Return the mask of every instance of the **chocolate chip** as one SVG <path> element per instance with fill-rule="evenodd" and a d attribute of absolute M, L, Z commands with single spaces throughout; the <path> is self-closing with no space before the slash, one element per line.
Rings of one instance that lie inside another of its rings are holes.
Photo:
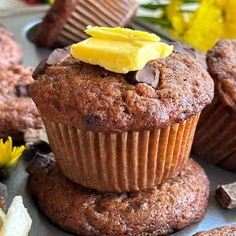
<path fill-rule="evenodd" d="M 46 68 L 47 62 L 46 64 L 47 60 L 48 59 L 43 59 L 45 60 L 42 60 L 38 66 L 36 68 L 33 73 L 32 77 L 36 80 L 38 75 L 42 74 L 45 70 Z"/>
<path fill-rule="evenodd" d="M 47 65 L 54 65 L 66 59 L 70 53 L 70 46 L 63 48 L 54 50 L 49 56 L 48 59 L 45 59 L 41 61 L 39 65 L 38 65 L 33 73 L 32 77 L 35 79 L 37 79 L 37 76 L 40 74 L 44 73 L 45 69 L 46 69 Z"/>
<path fill-rule="evenodd" d="M 21 85 L 16 85 L 15 88 L 16 95 L 19 97 L 29 97 L 29 84 L 19 84 Z"/>
<path fill-rule="evenodd" d="M 34 157 L 34 158 L 27 167 L 26 170 L 29 174 L 33 174 L 42 169 L 43 168 L 41 167 L 46 168 L 53 162 L 55 162 L 54 158 L 48 155 L 40 153 L 37 152 Z"/>
<path fill-rule="evenodd" d="M 160 73 L 158 70 L 150 65 L 146 65 L 144 68 L 138 71 L 130 72 L 125 75 L 125 80 L 126 78 L 127 82 L 134 85 L 138 83 L 144 83 L 148 84 L 154 88 L 155 89 L 157 89 L 159 83 Z"/>
<path fill-rule="evenodd" d="M 85 120 L 85 124 L 87 128 L 90 128 L 98 126 L 100 118 L 99 120 L 99 117 L 90 115 L 88 116 L 86 116 Z"/>
<path fill-rule="evenodd" d="M 235 208 L 236 208 L 236 182 L 234 182 L 232 183 L 218 186 L 217 190 L 216 191 L 216 198 L 218 201 L 222 206 L 222 207 L 230 209 Z"/>
<path fill-rule="evenodd" d="M 104 78 L 108 76 L 108 74 L 109 73 L 105 72 L 101 74 L 101 77 Z"/>
<path fill-rule="evenodd" d="M 127 206 L 125 209 L 126 212 L 130 212 L 128 213 L 134 212 L 134 210 L 131 206 Z"/>
<path fill-rule="evenodd" d="M 70 46 L 63 48 L 54 50 L 49 56 L 47 60 L 47 64 L 49 65 L 53 65 L 57 64 L 57 63 L 62 61 L 67 58 L 70 52 Z"/>

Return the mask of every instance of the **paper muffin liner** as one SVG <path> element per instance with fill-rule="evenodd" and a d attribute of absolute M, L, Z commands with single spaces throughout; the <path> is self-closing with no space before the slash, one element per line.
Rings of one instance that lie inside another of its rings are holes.
<path fill-rule="evenodd" d="M 215 97 L 213 103 L 204 110 L 203 111 L 198 124 L 193 144 L 193 152 L 198 156 L 206 160 L 211 163 L 222 167 L 229 170 L 236 172 L 236 115 L 230 109 L 224 105 Z"/>
<path fill-rule="evenodd" d="M 176 174 L 188 159 L 196 126 L 199 116 L 199 114 L 194 117 L 185 121 L 166 128 L 142 131 L 138 132 L 106 133 L 87 131 L 83 131 L 74 127 L 52 122 L 46 119 L 44 121 L 50 144 L 59 164 L 60 168 L 66 177 L 83 186 L 105 192 L 121 192 L 138 191 L 152 188 L 161 183 L 168 178 Z"/>
<path fill-rule="evenodd" d="M 57 40 L 59 44 L 64 45 L 69 45 L 73 43 L 78 42 L 88 37 L 84 32 L 84 31 L 88 25 L 97 26 L 118 27 L 118 26 L 122 27 L 126 25 L 131 18 L 135 12 L 137 8 L 137 3 L 133 0 L 125 0 L 115 1 L 105 0 L 101 1 L 101 0 L 97 1 L 91 0 L 81 0 L 75 9 L 71 14 L 66 23 L 61 31 Z"/>

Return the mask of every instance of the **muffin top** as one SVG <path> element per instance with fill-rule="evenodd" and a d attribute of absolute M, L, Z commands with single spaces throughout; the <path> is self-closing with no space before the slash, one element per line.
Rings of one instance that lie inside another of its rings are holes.
<path fill-rule="evenodd" d="M 15 63 L 20 63 L 22 59 L 22 49 L 20 45 L 16 42 L 12 34 L 5 29 L 4 27 L 0 26 L 0 56 L 1 54 L 0 61 L 0 68 L 5 68 L 10 66 Z"/>
<path fill-rule="evenodd" d="M 150 68 L 155 75 L 155 80 L 158 84 L 154 87 L 146 82 L 138 83 L 132 81 L 132 73 L 125 74 L 121 74 L 108 71 L 101 67 L 84 63 L 74 59 L 66 49 L 61 49 L 53 52 L 48 59 L 40 64 L 33 75 L 35 81 L 31 86 L 31 95 L 43 117 L 52 121 L 70 125 L 74 125 L 80 129 L 107 132 L 115 132 L 132 131 L 165 127 L 177 122 L 180 122 L 193 116 L 198 113 L 208 104 L 212 101 L 214 88 L 212 79 L 202 65 L 189 55 L 183 54 L 176 52 L 165 58 L 151 61 L 144 67 L 144 73 L 141 74 L 143 81 L 148 80 Z"/>
<path fill-rule="evenodd" d="M 207 57 L 208 69 L 215 82 L 216 92 L 221 102 L 227 106 L 230 106 L 236 112 L 236 40 L 221 40 L 208 52 Z"/>
<path fill-rule="evenodd" d="M 17 65 L 13 65 L 6 69 L 0 69 L 0 121 L 0 137 L 6 137 L 12 134 L 17 131 L 22 132 L 29 128 L 39 128 L 43 127 L 40 116 L 37 110 L 35 105 L 32 100 L 28 95 L 28 86 L 33 82 L 32 75 L 32 70 L 33 69 Z"/>

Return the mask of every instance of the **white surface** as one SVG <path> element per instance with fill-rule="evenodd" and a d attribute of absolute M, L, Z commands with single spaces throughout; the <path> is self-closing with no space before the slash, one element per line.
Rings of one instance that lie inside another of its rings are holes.
<path fill-rule="evenodd" d="M 0 0 L 0 10 L 10 9 L 15 7 L 18 6 L 23 6 L 24 4 L 18 0 Z"/>

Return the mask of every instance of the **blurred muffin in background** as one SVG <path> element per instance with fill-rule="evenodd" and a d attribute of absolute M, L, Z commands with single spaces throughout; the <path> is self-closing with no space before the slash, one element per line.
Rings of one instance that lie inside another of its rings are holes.
<path fill-rule="evenodd" d="M 195 139 L 194 138 L 193 150 L 196 155 L 205 159 L 211 163 L 215 164 L 229 170 L 236 172 L 236 40 L 221 40 L 208 52 L 207 57 L 208 69 L 215 83 L 215 97 L 212 104 L 207 107 L 202 113 L 197 129 Z"/>
<path fill-rule="evenodd" d="M 84 31 L 88 25 L 99 26 L 106 26 L 113 27 L 118 26 L 122 27 L 126 25 L 130 20 L 134 14 L 137 9 L 138 5 L 135 0 L 121 0 L 117 1 L 109 0 L 56 0 L 44 18 L 42 23 L 39 26 L 36 33 L 36 43 L 40 46 L 44 47 L 59 46 L 57 47 L 70 45 L 73 43 L 78 42 L 88 37 L 84 32 Z"/>
<path fill-rule="evenodd" d="M 0 26 L 0 68 L 4 68 L 8 67 L 14 63 L 18 64 L 19 63 L 22 61 L 23 54 L 21 46 L 16 42 L 12 34 L 13 33 L 8 32 L 4 27 Z"/>
<path fill-rule="evenodd" d="M 37 110 L 32 100 L 28 95 L 28 86 L 33 82 L 32 75 L 32 69 L 28 68 L 18 65 L 13 65 L 5 69 L 0 69 L 0 138 L 6 138 L 10 136 L 16 141 L 22 141 L 24 131 L 29 128 L 33 128 L 37 129 L 42 127 L 41 119 Z"/>

